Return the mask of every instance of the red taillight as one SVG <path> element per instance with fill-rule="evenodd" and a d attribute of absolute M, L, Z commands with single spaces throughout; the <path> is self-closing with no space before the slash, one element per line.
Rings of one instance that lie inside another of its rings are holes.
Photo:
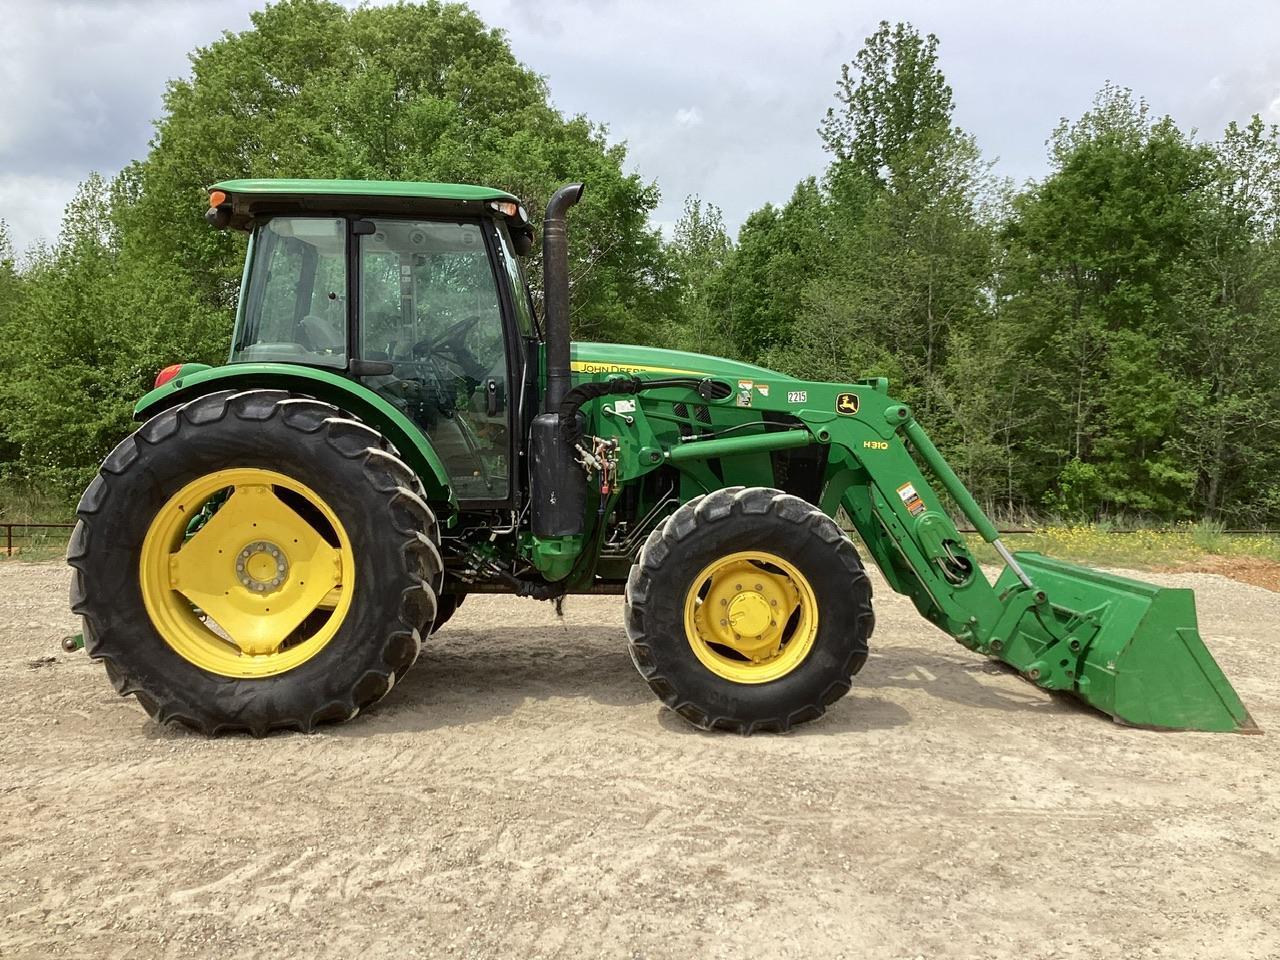
<path fill-rule="evenodd" d="M 154 387 L 158 388 L 167 383 L 179 374 L 183 364 L 179 363 L 169 365 L 159 371 L 155 379 Z"/>

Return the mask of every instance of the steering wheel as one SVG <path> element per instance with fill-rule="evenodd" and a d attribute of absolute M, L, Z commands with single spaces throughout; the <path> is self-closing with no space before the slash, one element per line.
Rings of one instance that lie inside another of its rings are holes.
<path fill-rule="evenodd" d="M 419 357 L 438 351 L 441 347 L 450 347 L 452 352 L 456 352 L 466 334 L 470 332 L 483 318 L 480 314 L 474 314 L 466 317 L 456 322 L 437 335 L 424 338 L 413 345 L 411 349 L 412 356 Z"/>

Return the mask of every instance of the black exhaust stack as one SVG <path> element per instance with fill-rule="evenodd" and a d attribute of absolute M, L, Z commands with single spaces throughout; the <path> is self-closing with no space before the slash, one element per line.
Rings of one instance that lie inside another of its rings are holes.
<path fill-rule="evenodd" d="M 580 200 L 585 185 L 578 183 L 563 186 L 550 199 L 544 215 L 542 248 L 544 289 L 544 315 L 546 331 L 546 370 L 547 378 L 544 407 L 545 412 L 557 412 L 560 404 L 570 387 L 570 314 L 566 215 L 568 210 Z"/>
<path fill-rule="evenodd" d="M 543 261 L 546 374 L 544 413 L 533 419 L 529 450 L 532 532 L 539 537 L 573 536 L 584 532 L 586 516 L 586 476 L 560 430 L 559 407 L 571 387 L 568 255 L 566 220 L 567 209 L 579 202 L 584 188 L 582 184 L 570 184 L 559 189 L 548 203 L 544 217 L 542 252 Z"/>

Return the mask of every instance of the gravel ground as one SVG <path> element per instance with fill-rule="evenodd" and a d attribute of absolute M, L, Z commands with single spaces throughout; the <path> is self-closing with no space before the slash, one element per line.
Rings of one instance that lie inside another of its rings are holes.
<path fill-rule="evenodd" d="M 1155 732 L 1124 728 L 1065 699 L 1051 697 L 940 636 L 879 582 L 874 652 L 852 694 L 821 720 L 786 736 L 737 737 L 697 733 L 654 701 L 626 656 L 619 598 L 574 598 L 559 621 L 547 604 L 475 596 L 430 644 L 419 664 L 375 711 L 317 735 L 209 740 L 154 725 L 134 702 L 115 697 L 99 664 L 59 651 L 57 639 L 78 628 L 66 608 L 67 571 L 59 562 L 0 566 L 0 957 L 711 957 L 1274 958 L 1280 955 L 1280 754 L 1277 737 Z M 1279 595 L 1210 574 L 1159 574 L 1147 578 L 1197 589 L 1203 633 L 1260 725 L 1280 732 Z"/>

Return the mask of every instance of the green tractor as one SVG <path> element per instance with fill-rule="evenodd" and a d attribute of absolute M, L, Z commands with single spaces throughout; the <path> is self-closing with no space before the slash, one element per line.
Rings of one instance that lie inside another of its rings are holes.
<path fill-rule="evenodd" d="M 81 500 L 67 558 L 73 568 L 72 609 L 83 618 L 85 646 L 123 695 L 133 694 L 153 718 L 206 732 L 300 730 L 350 718 L 388 693 L 469 593 L 504 593 L 550 601 L 572 594 L 624 594 L 630 656 L 655 695 L 698 728 L 777 732 L 816 718 L 846 693 L 866 661 L 874 620 L 870 583 L 854 543 L 834 518 L 846 516 L 891 588 L 909 597 L 925 618 L 974 652 L 1006 662 L 1039 687 L 1072 694 L 1124 723 L 1228 732 L 1254 725 L 1198 634 L 1193 596 L 1006 549 L 991 523 L 885 379 L 810 383 L 742 362 L 663 349 L 570 341 L 566 214 L 584 188 L 566 185 L 550 200 L 541 229 L 546 308 L 538 318 L 520 267 L 535 235 L 517 198 L 492 188 L 443 184 L 298 180 L 235 180 L 210 188 L 209 223 L 250 233 L 229 363 L 218 368 L 190 362 L 167 367 L 135 408 L 142 425 L 109 455 Z M 1006 563 L 994 585 L 977 565 L 934 484 Z"/>

